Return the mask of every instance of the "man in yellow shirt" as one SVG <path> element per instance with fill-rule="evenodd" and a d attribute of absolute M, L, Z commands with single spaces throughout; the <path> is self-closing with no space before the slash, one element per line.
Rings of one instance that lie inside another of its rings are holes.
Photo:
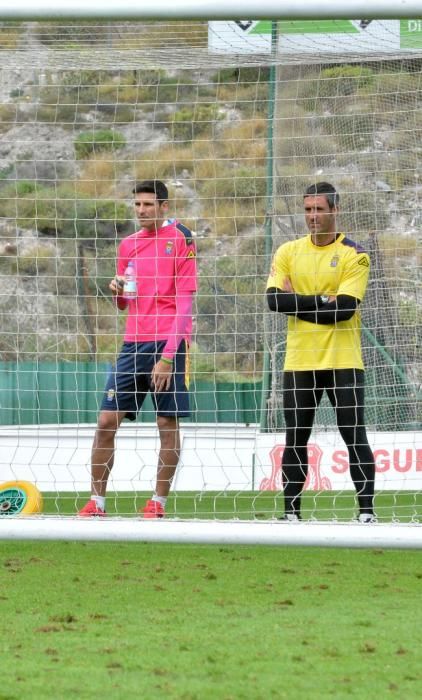
<path fill-rule="evenodd" d="M 336 216 L 338 211 L 339 195 L 330 183 L 320 182 L 308 187 L 304 195 L 304 213 L 309 232 L 307 236 L 281 245 L 275 253 L 267 286 L 267 299 L 270 310 L 288 315 L 288 330 L 283 382 L 283 402 L 286 427 L 286 444 L 282 460 L 282 467 L 285 509 L 284 520 L 300 520 L 301 495 L 308 471 L 307 446 L 311 433 L 316 411 L 325 390 L 335 411 L 339 431 L 348 449 L 351 476 L 356 488 L 360 522 L 371 522 L 375 520 L 373 508 L 375 471 L 374 457 L 368 442 L 364 420 L 364 368 L 361 349 L 361 320 L 359 308 L 365 293 L 369 274 L 370 262 L 367 253 L 356 243 L 337 231 Z"/>

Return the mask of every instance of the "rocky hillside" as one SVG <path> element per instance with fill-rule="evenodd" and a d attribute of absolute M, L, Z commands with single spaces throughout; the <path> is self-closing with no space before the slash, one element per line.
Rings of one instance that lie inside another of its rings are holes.
<path fill-rule="evenodd" d="M 421 163 L 420 156 L 421 109 L 420 65 L 284 67 L 277 72 L 273 140 L 268 142 L 269 70 L 265 68 L 133 71 L 54 70 L 2 70 L 0 88 L 0 270 L 3 285 L 0 297 L 1 352 L 4 359 L 110 359 L 114 356 L 122 321 L 117 319 L 106 290 L 113 271 L 117 239 L 134 230 L 130 193 L 136 178 L 160 177 L 169 184 L 175 214 L 193 228 L 198 242 L 201 288 L 197 301 L 197 337 L 196 370 L 203 373 L 260 378 L 264 345 L 263 293 L 268 266 L 269 235 L 275 244 L 302 231 L 301 196 L 304 185 L 319 178 L 332 180 L 342 193 L 342 229 L 364 241 L 375 235 L 379 274 L 393 301 L 395 332 L 415 381 L 421 381 L 421 359 L 414 334 L 405 344 L 406 329 L 421 323 L 420 298 L 422 281 L 420 192 Z M 274 156 L 273 211 L 267 207 L 268 156 Z M 28 45 L 45 47 L 32 24 L 27 30 Z M 380 303 L 379 280 L 373 279 L 373 303 Z M 383 309 L 374 307 L 373 318 L 381 318 Z"/>

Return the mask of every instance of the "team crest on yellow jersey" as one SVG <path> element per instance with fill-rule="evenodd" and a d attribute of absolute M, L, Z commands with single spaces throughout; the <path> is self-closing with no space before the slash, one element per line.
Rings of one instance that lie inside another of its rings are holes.
<path fill-rule="evenodd" d="M 330 262 L 330 267 L 336 267 L 339 261 L 339 257 L 338 255 L 334 255 Z"/>

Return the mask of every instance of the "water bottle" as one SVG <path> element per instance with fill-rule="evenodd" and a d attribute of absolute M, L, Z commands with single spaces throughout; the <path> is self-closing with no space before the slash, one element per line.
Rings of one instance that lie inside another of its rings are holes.
<path fill-rule="evenodd" d="M 123 290 L 123 299 L 130 300 L 136 298 L 137 294 L 137 289 L 136 278 L 133 261 L 129 261 L 129 262 L 124 274 L 125 280 Z"/>

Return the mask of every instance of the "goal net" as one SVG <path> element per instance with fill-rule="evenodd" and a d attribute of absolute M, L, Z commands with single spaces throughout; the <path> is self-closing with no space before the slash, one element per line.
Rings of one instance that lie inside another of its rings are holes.
<path fill-rule="evenodd" d="M 0 260 L 2 283 L 0 298 L 0 385 L 1 443 L 0 526 L 42 509 L 30 486 L 42 493 L 44 515 L 74 515 L 90 495 L 90 450 L 103 389 L 122 342 L 125 318 L 112 303 L 108 286 L 115 273 L 116 249 L 121 239 L 137 230 L 131 192 L 137 180 L 163 179 L 170 191 L 170 213 L 193 231 L 198 253 L 199 277 L 190 360 L 191 419 L 182 422 L 181 458 L 166 507 L 167 519 L 270 522 L 284 513 L 280 461 L 285 444 L 281 385 L 285 343 L 285 319 L 266 310 L 265 289 L 272 255 L 279 244 L 305 234 L 303 191 L 310 183 L 331 181 L 341 195 L 340 230 L 367 248 L 373 266 L 363 309 L 363 341 L 366 370 L 366 418 L 369 438 L 376 460 L 376 509 L 379 522 L 416 523 L 422 518 L 421 181 L 422 32 L 417 21 L 244 22 L 0 23 Z M 320 406 L 308 450 L 310 471 L 303 499 L 303 520 L 349 524 L 356 515 L 355 495 L 348 468 L 347 453 L 336 428 L 334 413 L 325 398 Z M 134 517 L 154 488 L 159 446 L 152 401 L 147 398 L 135 424 L 123 423 L 117 436 L 115 463 L 107 492 L 108 515 Z"/>

